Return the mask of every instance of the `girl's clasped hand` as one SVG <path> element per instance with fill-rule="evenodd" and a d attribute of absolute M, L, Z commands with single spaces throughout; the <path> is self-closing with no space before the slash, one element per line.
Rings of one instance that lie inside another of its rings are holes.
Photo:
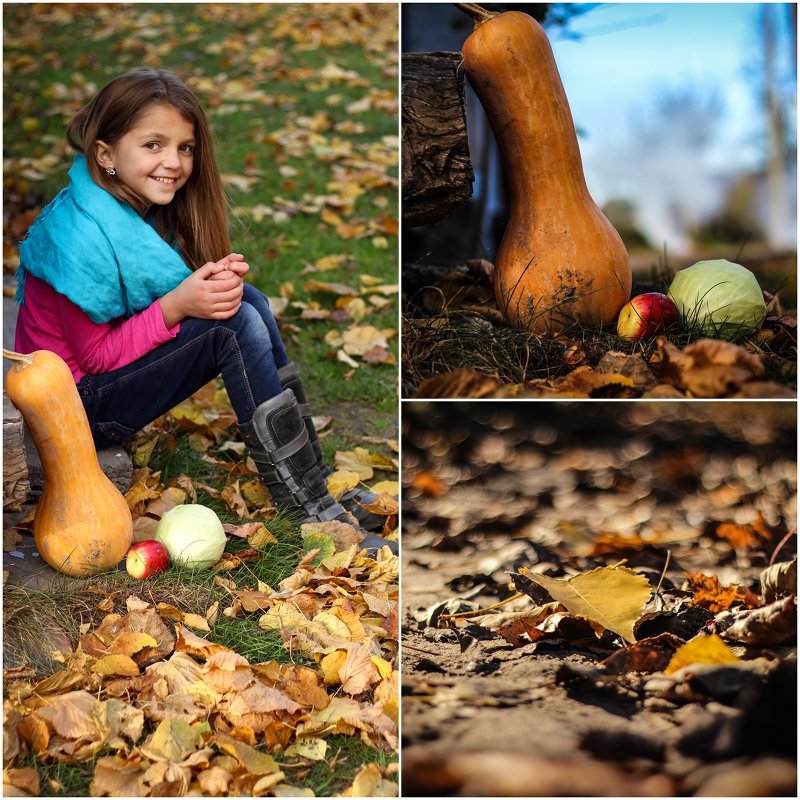
<path fill-rule="evenodd" d="M 184 400 L 218 375 L 222 376 L 243 440 L 276 507 L 302 522 L 342 521 L 368 529 L 383 525 L 383 518 L 363 509 L 375 495 L 355 490 L 336 501 L 327 489 L 326 477 L 330 474 L 318 442 L 306 393 L 295 364 L 289 360 L 267 297 L 245 280 L 250 268 L 242 254 L 231 252 L 226 198 L 205 113 L 187 85 L 170 71 L 141 69 L 112 80 L 69 123 L 66 137 L 76 153 L 69 183 L 41 213 L 20 246 L 16 348 L 23 353 L 44 349 L 58 353 L 72 370 L 97 446 L 123 440 Z M 364 530 L 364 545 L 374 549 L 390 543 Z"/>
<path fill-rule="evenodd" d="M 160 298 L 159 302 L 167 327 L 171 327 L 187 317 L 205 319 L 226 320 L 239 310 L 243 298 L 244 277 L 250 269 L 242 254 L 232 253 L 216 262 L 208 262 L 185 278 L 177 287 Z"/>

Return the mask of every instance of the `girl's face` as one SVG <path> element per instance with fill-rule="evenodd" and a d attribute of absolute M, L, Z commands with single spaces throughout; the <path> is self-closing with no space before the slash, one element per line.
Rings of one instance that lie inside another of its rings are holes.
<path fill-rule="evenodd" d="M 141 114 L 134 126 L 112 146 L 98 140 L 96 144 L 96 156 L 102 168 L 113 168 L 116 172 L 115 180 L 120 181 L 151 204 L 166 205 L 170 203 L 179 189 L 185 185 L 193 170 L 195 141 L 193 124 L 172 107 L 159 104 L 151 107 Z"/>

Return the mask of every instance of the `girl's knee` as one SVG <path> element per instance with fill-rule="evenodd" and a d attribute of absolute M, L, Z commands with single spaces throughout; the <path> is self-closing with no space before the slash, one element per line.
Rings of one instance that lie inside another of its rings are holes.
<path fill-rule="evenodd" d="M 250 304 L 243 302 L 234 315 L 227 320 L 220 322 L 220 326 L 232 331 L 238 339 L 251 339 L 271 350 L 271 341 L 268 329 L 260 313 Z"/>
<path fill-rule="evenodd" d="M 243 286 L 243 301 L 253 305 L 263 302 L 269 305 L 266 296 L 252 284 L 246 283 Z"/>

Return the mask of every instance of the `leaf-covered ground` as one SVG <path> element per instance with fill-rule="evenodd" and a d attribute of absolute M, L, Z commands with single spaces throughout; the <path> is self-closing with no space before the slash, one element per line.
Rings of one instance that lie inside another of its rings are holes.
<path fill-rule="evenodd" d="M 403 285 L 404 299 L 402 339 L 402 389 L 404 397 L 428 398 L 514 398 L 519 397 L 621 399 L 644 398 L 788 398 L 796 396 L 797 358 L 796 311 L 783 306 L 779 295 L 764 294 L 769 313 L 761 329 L 746 339 L 735 343 L 708 338 L 683 320 L 679 328 L 649 341 L 629 342 L 618 337 L 612 329 L 601 331 L 576 326 L 557 336 L 540 336 L 508 328 L 498 307 L 491 287 L 492 263 L 476 259 L 459 268 L 447 269 L 422 265 L 404 267 Z M 659 282 L 634 286 L 634 294 L 664 290 L 666 274 Z M 780 260 L 780 270 L 794 270 L 794 258 Z"/>
<path fill-rule="evenodd" d="M 44 586 L 4 584 L 5 728 L 4 793 L 79 796 L 89 794 L 396 795 L 398 561 L 386 552 L 374 559 L 359 554 L 359 536 L 347 525 L 302 530 L 276 513 L 243 449 L 223 386 L 213 382 L 127 443 L 135 467 L 128 497 L 138 539 L 150 537 L 161 515 L 174 504 L 197 501 L 213 507 L 225 524 L 229 542 L 222 560 L 213 570 L 190 572 L 176 567 L 143 583 L 117 572 L 82 581 L 46 574 Z M 373 511 L 385 518 L 384 534 L 397 536 L 397 8 L 390 4 L 102 4 L 29 4 L 4 6 L 4 289 L 12 292 L 18 242 L 41 208 L 64 185 L 71 158 L 64 136 L 67 120 L 109 79 L 139 66 L 173 68 L 192 86 L 208 112 L 230 201 L 233 246 L 251 265 L 250 279 L 269 295 L 288 347 L 304 378 L 336 496 L 359 483 L 380 495 Z M 4 550 L 32 553 L 29 513 L 4 530 Z"/>
<path fill-rule="evenodd" d="M 795 796 L 796 786 L 796 409 L 794 403 L 411 403 L 403 415 L 403 795 L 668 796 Z"/>
<path fill-rule="evenodd" d="M 232 244 L 251 264 L 251 280 L 271 297 L 292 357 L 299 362 L 318 407 L 357 401 L 377 411 L 368 420 L 388 428 L 396 416 L 397 216 L 397 9 L 392 4 L 99 4 L 25 4 L 4 6 L 4 215 L 3 246 L 4 272 L 12 274 L 18 262 L 17 245 L 39 210 L 64 184 L 72 157 L 65 139 L 66 122 L 105 83 L 125 71 L 143 66 L 173 69 L 184 77 L 207 109 L 232 209 Z"/>

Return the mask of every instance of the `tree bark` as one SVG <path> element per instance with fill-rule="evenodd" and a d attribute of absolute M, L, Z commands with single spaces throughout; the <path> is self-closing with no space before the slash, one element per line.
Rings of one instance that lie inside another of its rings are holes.
<path fill-rule="evenodd" d="M 404 225 L 415 226 L 435 222 L 469 200 L 472 194 L 473 171 L 468 148 L 464 93 L 464 73 L 460 67 L 461 53 L 436 52 L 432 53 L 410 53 L 402 55 L 402 200 Z"/>
<path fill-rule="evenodd" d="M 24 442 L 24 429 L 22 417 L 4 392 L 3 397 L 3 510 L 18 511 L 27 498 L 30 491 L 30 483 L 28 479 L 28 470 Z"/>

